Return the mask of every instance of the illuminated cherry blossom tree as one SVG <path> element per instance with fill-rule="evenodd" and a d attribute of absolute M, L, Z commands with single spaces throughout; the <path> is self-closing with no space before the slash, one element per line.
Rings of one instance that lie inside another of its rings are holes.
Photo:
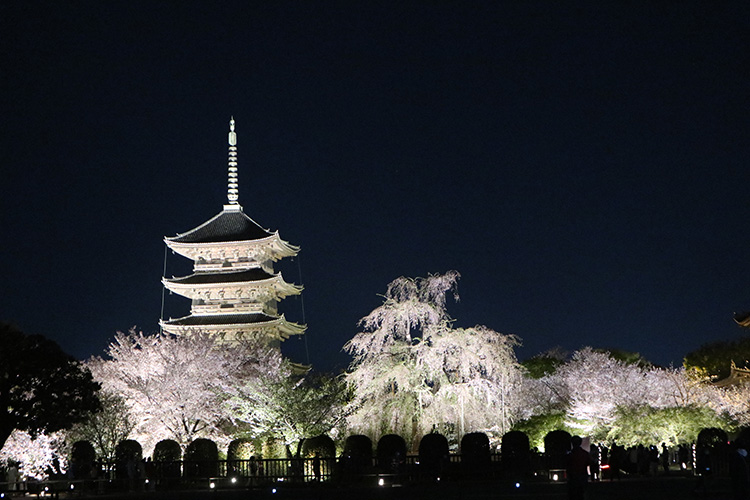
<path fill-rule="evenodd" d="M 649 403 L 650 389 L 646 383 L 646 370 L 637 365 L 617 360 L 605 352 L 595 351 L 589 347 L 574 353 L 570 361 L 561 366 L 551 378 L 553 387 L 557 388 L 557 394 L 561 396 L 567 404 L 571 427 L 579 428 L 582 435 L 591 435 L 595 429 L 608 427 L 613 422 L 617 406 L 635 406 Z"/>
<path fill-rule="evenodd" d="M 665 423 L 662 429 L 652 428 L 652 434 L 662 436 L 669 442 L 692 434 L 695 427 L 706 422 L 727 422 L 743 412 L 735 404 L 742 399 L 730 397 L 740 389 L 724 390 L 709 384 L 707 380 L 696 376 L 694 372 L 683 368 L 661 368 L 642 363 L 631 363 L 615 358 L 606 351 L 595 350 L 587 347 L 576 352 L 553 372 L 536 379 L 528 378 L 524 381 L 524 396 L 531 414 L 522 415 L 527 419 L 542 415 L 565 414 L 564 425 L 579 434 L 593 436 L 602 440 L 623 439 L 632 440 L 636 430 L 628 434 L 626 430 L 633 427 L 629 422 L 643 415 L 641 422 Z M 667 416 L 672 416 L 675 422 L 682 422 L 679 428 L 666 426 Z"/>
<path fill-rule="evenodd" d="M 329 434 L 339 426 L 347 415 L 351 392 L 341 378 L 325 374 L 311 375 L 295 374 L 294 367 L 285 360 L 280 371 L 248 380 L 226 403 L 226 407 L 233 418 L 245 424 L 249 433 L 254 436 L 269 436 L 279 439 L 294 452 L 294 456 L 299 456 L 303 440 L 325 434 Z"/>
<path fill-rule="evenodd" d="M 20 477 L 39 480 L 48 479 L 51 473 L 65 473 L 67 468 L 67 458 L 65 436 L 64 432 L 41 433 L 33 437 L 27 432 L 15 430 L 11 434 L 0 451 L 0 463 L 10 461 L 18 464 Z"/>
<path fill-rule="evenodd" d="M 107 351 L 109 359 L 94 358 L 87 362 L 93 374 L 105 390 L 123 397 L 136 423 L 130 438 L 139 441 L 145 450 L 150 450 L 161 439 L 173 439 L 184 446 L 198 437 L 206 437 L 221 443 L 230 440 L 222 428 L 229 418 L 222 402 L 236 392 L 237 388 L 249 379 L 278 371 L 281 361 L 280 353 L 269 346 L 265 339 L 248 340 L 232 344 L 217 344 L 211 336 L 200 332 L 178 337 L 163 334 L 147 335 L 132 331 L 128 334 L 118 333 Z"/>
<path fill-rule="evenodd" d="M 453 429 L 454 438 L 471 431 L 507 430 L 517 411 L 513 388 L 520 383 L 520 368 L 513 349 L 520 342 L 514 335 L 504 335 L 484 326 L 454 329 L 446 308 L 446 294 L 455 292 L 459 273 L 452 271 L 442 275 L 431 275 L 426 278 L 398 278 L 389 284 L 382 304 L 359 322 L 364 331 L 355 335 L 343 348 L 354 357 L 345 379 L 355 390 L 354 411 L 348 422 L 354 430 L 376 437 L 389 432 L 398 433 L 415 444 L 421 436 L 435 429 L 442 430 Z"/>

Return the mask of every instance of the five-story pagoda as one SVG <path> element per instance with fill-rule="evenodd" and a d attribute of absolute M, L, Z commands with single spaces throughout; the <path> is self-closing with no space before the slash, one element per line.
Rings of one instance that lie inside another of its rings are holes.
<path fill-rule="evenodd" d="M 166 245 L 175 252 L 194 261 L 194 273 L 188 276 L 161 280 L 167 289 L 192 300 L 190 315 L 175 319 L 163 320 L 159 323 L 165 332 L 180 335 L 195 331 L 205 332 L 229 342 L 245 338 L 261 336 L 276 344 L 292 335 L 304 334 L 306 326 L 286 321 L 283 314 L 279 315 L 276 303 L 287 296 L 301 294 L 302 287 L 285 282 L 280 273 L 274 273 L 273 263 L 285 257 L 295 256 L 300 249 L 281 239 L 277 233 L 264 229 L 244 213 L 239 203 L 236 136 L 233 117 L 230 122 L 229 143 L 228 202 L 219 214 L 188 232 L 165 238 Z"/>

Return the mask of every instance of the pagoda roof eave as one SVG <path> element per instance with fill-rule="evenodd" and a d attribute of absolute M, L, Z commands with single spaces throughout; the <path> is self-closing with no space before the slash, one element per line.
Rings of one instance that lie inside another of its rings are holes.
<path fill-rule="evenodd" d="M 270 273 L 261 268 L 255 268 L 227 271 L 198 271 L 186 276 L 167 278 L 163 278 L 163 281 L 175 284 L 186 284 L 197 285 L 223 283 L 260 283 L 272 281 L 279 279 L 280 273 Z"/>
<path fill-rule="evenodd" d="M 178 243 L 213 243 L 227 241 L 235 241 L 256 240 L 266 238 L 274 233 L 262 227 L 240 209 L 227 210 L 226 208 L 212 218 L 190 230 L 172 237 L 166 237 L 165 240 Z"/>
<path fill-rule="evenodd" d="M 743 313 L 738 313 L 734 315 L 734 319 L 737 324 L 744 327 L 750 327 L 750 312 L 741 312 Z"/>
<path fill-rule="evenodd" d="M 188 331 L 211 330 L 219 328 L 223 330 L 240 330 L 265 328 L 275 326 L 280 337 L 283 341 L 291 336 L 304 334 L 307 326 L 287 321 L 283 314 L 278 317 L 271 317 L 261 313 L 260 314 L 238 315 L 224 315 L 220 314 L 196 316 L 192 315 L 174 319 L 160 321 L 160 326 L 170 333 L 176 333 Z M 236 317 L 254 318 L 256 321 L 231 321 L 223 322 L 222 319 L 226 320 Z M 260 316 L 265 318 L 258 320 Z"/>
<path fill-rule="evenodd" d="M 258 286 L 268 286 L 272 287 L 283 296 L 296 295 L 300 294 L 305 287 L 289 283 L 284 280 L 281 273 L 273 274 L 263 272 L 268 278 L 252 279 L 226 280 L 227 277 L 237 277 L 240 275 L 248 275 L 248 271 L 241 271 L 239 272 L 195 273 L 186 277 L 176 278 L 162 278 L 162 284 L 169 289 L 173 291 L 177 290 L 200 289 L 211 289 L 223 286 L 243 287 Z M 203 280 L 196 278 L 209 278 Z"/>
<path fill-rule="evenodd" d="M 165 237 L 164 240 L 168 247 L 180 253 L 180 250 L 207 248 L 212 248 L 252 246 L 272 245 L 276 244 L 276 249 L 280 257 L 287 257 L 296 256 L 300 250 L 299 246 L 291 244 L 280 237 L 277 230 L 265 238 L 261 238 L 250 240 L 229 240 L 217 242 L 181 242 Z"/>

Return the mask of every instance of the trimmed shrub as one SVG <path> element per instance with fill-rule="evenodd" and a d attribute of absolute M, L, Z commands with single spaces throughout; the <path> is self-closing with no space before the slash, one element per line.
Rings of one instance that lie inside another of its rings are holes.
<path fill-rule="evenodd" d="M 272 437 L 268 437 L 260 440 L 261 455 L 263 458 L 274 459 L 280 459 L 287 458 L 287 449 L 283 441 Z"/>
<path fill-rule="evenodd" d="M 405 441 L 402 437 L 395 434 L 386 434 L 379 439 L 377 446 L 377 462 L 380 470 L 387 473 L 398 473 L 402 471 L 405 461 L 407 450 Z"/>
<path fill-rule="evenodd" d="M 460 448 L 461 454 L 461 461 L 465 469 L 469 471 L 480 472 L 489 466 L 490 462 L 490 445 L 488 436 L 480 432 L 466 433 L 461 440 L 461 444 Z"/>
<path fill-rule="evenodd" d="M 186 449 L 184 459 L 184 472 L 186 477 L 196 477 L 205 478 L 218 476 L 218 449 L 216 443 L 208 439 L 200 438 L 191 442 Z"/>
<path fill-rule="evenodd" d="M 155 446 L 152 457 L 153 461 L 160 462 L 177 461 L 181 460 L 182 452 L 180 445 L 175 440 L 167 439 L 158 442 Z"/>
<path fill-rule="evenodd" d="M 437 433 L 431 433 L 422 437 L 419 444 L 419 463 L 421 471 L 425 474 L 436 476 L 442 473 L 449 464 L 449 444 L 447 438 L 441 434 Z"/>
<path fill-rule="evenodd" d="M 227 449 L 227 475 L 255 475 L 257 472 L 257 465 L 255 461 L 258 457 L 260 448 L 254 440 L 247 438 L 239 438 L 230 442 Z"/>
<path fill-rule="evenodd" d="M 157 442 L 152 456 L 153 458 L 155 473 L 157 478 L 173 479 L 181 477 L 181 465 L 180 461 L 182 457 L 182 450 L 179 444 L 175 440 L 167 439 Z"/>
<path fill-rule="evenodd" d="M 305 477 L 319 481 L 331 475 L 332 470 L 335 459 L 335 443 L 331 438 L 325 435 L 321 435 L 313 438 L 305 439 L 302 445 L 301 453 L 304 458 L 311 460 L 305 460 Z"/>
<path fill-rule="evenodd" d="M 117 479 L 136 479 L 138 472 L 138 465 L 142 458 L 142 447 L 136 440 L 123 440 L 116 446 L 115 453 L 115 470 Z"/>
<path fill-rule="evenodd" d="M 697 472 L 702 475 L 710 475 L 721 469 L 726 469 L 728 464 L 728 452 L 729 450 L 727 433 L 719 428 L 707 428 L 700 431 L 697 438 L 696 445 L 696 462 L 695 467 Z"/>
<path fill-rule="evenodd" d="M 367 436 L 363 435 L 350 435 L 345 441 L 344 448 L 341 459 L 342 473 L 346 475 L 351 475 L 362 474 L 368 471 L 372 467 L 373 448 L 371 439 Z"/>
<path fill-rule="evenodd" d="M 313 458 L 316 453 L 322 458 L 330 458 L 335 457 L 335 443 L 331 438 L 325 435 L 321 435 L 313 438 L 305 439 L 302 445 L 301 455 L 305 458 Z"/>
<path fill-rule="evenodd" d="M 750 428 L 745 427 L 739 429 L 733 441 L 736 446 L 741 447 L 747 449 L 750 447 Z"/>
<path fill-rule="evenodd" d="M 530 472 L 530 447 L 528 435 L 520 431 L 511 431 L 502 436 L 501 447 L 501 452 L 502 466 L 505 471 L 516 473 L 523 473 Z"/>
<path fill-rule="evenodd" d="M 71 448 L 71 456 L 69 474 L 75 479 L 88 479 L 92 477 L 92 472 L 96 459 L 96 452 L 94 446 L 88 441 L 76 441 Z"/>
<path fill-rule="evenodd" d="M 247 438 L 234 439 L 229 443 L 227 451 L 227 460 L 248 460 L 252 457 L 256 457 L 260 455 L 260 449 L 254 440 Z"/>
<path fill-rule="evenodd" d="M 549 469 L 566 469 L 566 456 L 571 447 L 571 434 L 563 430 L 556 430 L 548 433 L 544 439 L 545 454 L 547 458 L 547 465 Z"/>

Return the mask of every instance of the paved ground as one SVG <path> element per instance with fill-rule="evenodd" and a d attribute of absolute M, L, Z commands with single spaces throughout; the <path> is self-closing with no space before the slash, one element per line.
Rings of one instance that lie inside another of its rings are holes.
<path fill-rule="evenodd" d="M 107 500 L 303 500 L 445 500 L 523 499 L 562 500 L 567 498 L 565 483 L 522 482 L 517 486 L 514 482 L 465 481 L 461 482 L 447 482 L 396 487 L 329 486 L 325 485 L 303 488 L 279 484 L 275 490 L 271 487 L 252 489 L 233 489 L 148 492 L 136 492 L 85 496 L 84 498 Z M 606 481 L 590 484 L 587 500 L 690 500 L 694 499 L 721 500 L 732 498 L 728 479 L 718 478 L 708 482 L 704 491 L 695 491 L 698 484 L 694 477 L 630 478 L 612 482 Z M 83 498 L 77 495 L 69 498 Z"/>

